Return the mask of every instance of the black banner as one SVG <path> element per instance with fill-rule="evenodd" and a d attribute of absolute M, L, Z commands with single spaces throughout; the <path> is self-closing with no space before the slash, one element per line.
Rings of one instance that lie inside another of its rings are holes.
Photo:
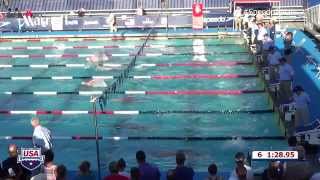
<path fill-rule="evenodd" d="M 234 18 L 233 17 L 230 13 L 222 13 L 218 14 L 214 13 L 207 13 L 209 14 L 205 14 L 204 21 L 205 26 L 212 27 L 232 27 L 233 25 Z"/>
<path fill-rule="evenodd" d="M 104 30 L 109 29 L 108 16 L 95 16 L 89 17 L 67 16 L 63 17 L 61 16 L 59 17 L 36 17 L 32 18 L 28 17 L 18 18 L 7 18 L 0 22 L 0 31 L 5 32 L 36 31 L 52 31 L 68 30 L 72 31 L 87 30 Z M 192 27 L 192 16 L 179 14 L 180 15 L 173 15 L 167 16 L 163 15 L 159 16 L 153 15 L 142 16 L 128 15 L 116 16 L 116 25 L 118 29 L 125 28 L 148 28 L 152 27 L 165 28 L 188 27 Z M 226 25 L 231 27 L 233 20 L 230 14 L 210 14 L 205 14 L 204 21 L 207 26 L 212 27 L 221 27 Z"/>

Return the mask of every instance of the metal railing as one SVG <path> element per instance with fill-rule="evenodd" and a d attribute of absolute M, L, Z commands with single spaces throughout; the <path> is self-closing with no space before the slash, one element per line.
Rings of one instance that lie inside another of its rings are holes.
<path fill-rule="evenodd" d="M 308 29 L 314 30 L 315 28 L 319 28 L 320 26 L 320 5 L 316 5 L 318 6 L 309 7 L 311 8 L 306 9 L 305 16 L 305 27 L 310 28 Z"/>

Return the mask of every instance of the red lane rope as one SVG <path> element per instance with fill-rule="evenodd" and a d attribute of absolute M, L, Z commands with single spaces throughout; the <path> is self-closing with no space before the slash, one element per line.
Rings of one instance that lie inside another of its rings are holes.
<path fill-rule="evenodd" d="M 150 77 L 153 79 L 210 79 L 231 78 L 229 79 L 236 78 L 244 78 L 255 77 L 259 76 L 255 74 L 253 75 L 248 75 L 230 74 L 220 74 L 216 75 L 204 74 L 193 74 L 191 75 L 171 75 L 173 76 L 167 75 L 155 75 Z"/>
<path fill-rule="evenodd" d="M 177 91 L 146 91 L 146 94 L 149 95 L 240 95 L 246 93 L 247 93 L 247 91 L 239 90 L 181 90 Z"/>
<path fill-rule="evenodd" d="M 253 62 L 249 62 L 233 61 L 219 61 L 215 62 L 199 62 L 183 63 L 174 63 L 170 64 L 170 63 L 161 64 L 157 64 L 157 66 L 228 66 L 245 65 L 251 65 L 252 63 Z"/>

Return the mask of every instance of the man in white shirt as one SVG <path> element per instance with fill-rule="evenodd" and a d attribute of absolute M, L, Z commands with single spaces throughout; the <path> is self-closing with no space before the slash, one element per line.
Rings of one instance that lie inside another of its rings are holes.
<path fill-rule="evenodd" d="M 244 26 L 245 28 L 247 24 L 248 25 L 250 21 L 250 15 L 248 11 L 249 10 L 244 10 L 242 21 L 243 28 Z"/>
<path fill-rule="evenodd" d="M 279 59 L 282 57 L 279 51 L 276 50 L 274 46 L 271 46 L 269 49 L 269 53 L 267 58 L 268 62 L 269 72 L 270 82 L 274 82 L 274 81 L 278 80 L 278 73 L 279 63 L 280 65 Z"/>
<path fill-rule="evenodd" d="M 249 166 L 245 164 L 245 157 L 244 153 L 240 152 L 238 152 L 237 154 L 236 152 L 235 158 L 236 166 L 234 170 L 232 172 L 229 178 L 229 180 L 239 180 L 238 174 L 239 175 L 238 169 L 243 169 L 243 166 L 246 170 L 246 180 L 252 180 L 254 179 L 253 174 L 252 168 Z M 239 173 L 242 174 L 244 173 Z"/>
<path fill-rule="evenodd" d="M 33 145 L 36 147 L 41 148 L 42 151 L 44 151 L 52 149 L 52 139 L 50 130 L 40 125 L 40 119 L 36 117 L 35 117 L 31 119 L 31 125 L 32 125 L 34 129 L 33 136 Z"/>
<path fill-rule="evenodd" d="M 293 79 L 294 71 L 291 65 L 288 64 L 286 59 L 284 58 L 282 58 L 278 61 L 280 61 L 279 72 L 279 83 L 280 81 L 279 97 L 282 104 L 289 103 L 292 98 L 293 93 L 292 92 L 292 83 Z"/>
<path fill-rule="evenodd" d="M 241 29 L 242 19 L 242 9 L 239 7 L 238 6 L 234 12 L 235 25 L 236 29 L 237 30 L 241 31 L 242 27 Z"/>
<path fill-rule="evenodd" d="M 263 41 L 264 39 L 264 37 L 267 33 L 268 35 L 268 32 L 266 28 L 264 27 L 263 23 L 259 23 L 258 26 L 258 35 L 257 40 L 259 41 Z"/>
<path fill-rule="evenodd" d="M 258 25 L 257 43 L 257 51 L 258 53 L 262 53 L 263 51 L 263 46 L 264 36 L 269 33 L 267 31 L 266 29 L 263 24 L 264 23 L 260 23 L 256 25 Z"/>

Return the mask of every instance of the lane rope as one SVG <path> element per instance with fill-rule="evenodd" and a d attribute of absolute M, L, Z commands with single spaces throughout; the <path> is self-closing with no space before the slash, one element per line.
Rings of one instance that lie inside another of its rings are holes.
<path fill-rule="evenodd" d="M 152 57 L 163 56 L 185 56 L 192 55 L 190 56 L 201 55 L 208 55 L 227 54 L 247 54 L 249 53 L 244 51 L 232 52 L 224 51 L 220 51 L 218 52 L 196 53 L 146 53 L 137 55 L 134 53 L 116 53 L 108 54 L 107 52 L 106 56 L 113 57 L 121 57 L 140 56 Z M 71 58 L 69 59 L 76 58 L 85 58 L 90 57 L 96 55 L 94 54 L 72 54 L 67 53 L 65 54 L 2 54 L 0 55 L 0 59 L 4 59 L 23 58 L 30 58 L 34 59 L 41 58 Z"/>
<path fill-rule="evenodd" d="M 57 50 L 76 49 L 130 49 L 141 48 L 141 46 L 139 45 L 109 45 L 105 46 L 99 45 L 76 45 L 74 46 L 14 46 L 0 47 L 0 50 Z M 216 44 L 196 45 L 191 45 L 193 44 L 187 45 L 170 45 L 152 44 L 148 44 L 150 45 L 146 45 L 145 48 L 172 48 L 191 47 L 203 46 L 208 47 L 223 46 L 232 45 L 236 45 L 234 44 Z"/>
<path fill-rule="evenodd" d="M 228 66 L 249 65 L 253 65 L 253 63 L 252 62 L 244 61 L 217 61 L 215 62 L 192 62 L 172 63 L 161 63 L 157 64 L 153 63 L 149 63 L 137 64 L 135 68 L 154 67 L 158 66 L 161 67 L 183 66 L 197 67 L 216 66 Z M 80 63 L 75 64 L 19 64 L 15 65 L 9 64 L 0 64 L 0 68 L 32 68 L 36 69 L 43 68 L 53 68 L 57 67 L 74 68 L 84 68 L 88 66 L 87 64 L 82 63 Z M 104 67 L 107 67 L 114 68 L 127 66 L 129 64 L 109 63 L 107 64 L 103 64 Z"/>
<path fill-rule="evenodd" d="M 175 140 L 196 141 L 215 141 L 236 140 L 249 140 L 247 141 L 254 140 L 284 140 L 287 138 L 284 136 L 215 136 L 199 137 L 187 136 L 189 137 L 169 136 L 151 136 L 147 137 L 143 136 L 126 136 L 128 137 L 120 136 L 99 136 L 98 139 L 101 140 L 112 140 L 116 141 L 123 140 Z M 96 140 L 96 137 L 92 136 L 53 136 L 52 139 L 57 140 Z M 0 140 L 32 140 L 32 136 L 0 136 Z"/>
<path fill-rule="evenodd" d="M 93 115 L 91 114 L 102 115 L 131 115 L 152 114 L 265 114 L 272 113 L 275 111 L 271 109 L 259 110 L 241 110 L 237 109 L 239 110 L 172 110 L 164 111 L 152 110 L 148 111 L 130 110 L 120 110 L 114 111 L 110 110 L 102 111 L 93 112 L 95 111 L 73 110 L 0 110 L 0 114 L 9 115 L 83 115 L 88 114 Z"/>
<path fill-rule="evenodd" d="M 26 38 L 20 39 L 22 38 L 16 39 L 4 38 L 0 38 L 0 42 L 76 42 L 85 41 L 89 42 L 102 41 L 109 41 L 128 40 L 144 40 L 146 39 L 145 35 L 144 37 L 129 37 L 127 38 L 122 36 L 118 37 L 116 36 L 112 36 L 114 37 L 93 37 L 77 38 L 59 37 L 41 38 Z M 168 40 L 168 38 L 158 37 L 149 37 L 150 40 Z M 240 43 L 236 43 L 231 43 L 234 44 L 241 44 Z"/>
<path fill-rule="evenodd" d="M 136 95 L 239 95 L 246 94 L 263 93 L 266 91 L 264 90 L 182 90 L 160 91 L 133 91 L 127 90 L 129 91 L 115 91 L 114 94 Z M 61 92 L 55 91 L 44 91 L 22 92 L 16 92 L 7 91 L 3 92 L 0 92 L 0 95 L 28 95 L 47 96 L 68 95 L 90 96 L 98 95 L 102 95 L 104 91 L 59 91 Z"/>
<path fill-rule="evenodd" d="M 160 80 L 164 80 L 183 79 L 225 79 L 246 78 L 254 78 L 259 76 L 256 74 L 242 74 L 244 75 L 238 74 L 219 74 L 215 75 L 209 74 L 193 74 L 189 75 L 148 75 L 134 76 L 130 76 L 127 78 L 136 80 L 139 79 L 143 79 Z M 95 79 L 110 80 L 118 78 L 120 76 L 55 76 L 41 77 L 35 76 L 37 77 L 29 76 L 13 76 L 9 77 L 0 77 L 0 80 L 66 80 L 87 79 Z"/>

